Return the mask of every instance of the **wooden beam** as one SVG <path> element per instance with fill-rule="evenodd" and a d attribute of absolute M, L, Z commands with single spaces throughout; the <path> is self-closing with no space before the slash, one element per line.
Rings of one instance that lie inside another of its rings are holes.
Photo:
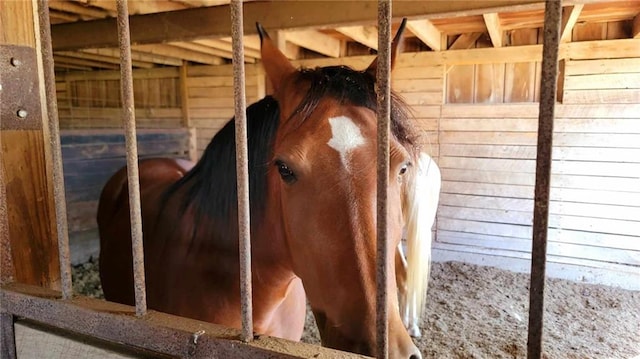
<path fill-rule="evenodd" d="M 174 46 L 170 45 L 166 45 L 136 45 L 131 48 L 141 52 L 158 55 L 169 57 L 177 59 L 182 59 L 199 63 L 214 65 L 219 65 L 226 62 L 221 57 Z"/>
<path fill-rule="evenodd" d="M 54 62 L 57 64 L 69 64 L 101 69 L 109 69 L 114 70 L 119 68 L 119 65 L 114 64 L 105 62 L 79 58 L 77 57 L 62 56 L 55 54 L 54 57 Z"/>
<path fill-rule="evenodd" d="M 449 50 L 457 50 L 468 49 L 474 46 L 475 43 L 482 34 L 481 32 L 476 32 L 474 33 L 465 33 L 460 35 L 449 48 Z"/>
<path fill-rule="evenodd" d="M 340 57 L 340 41 L 337 39 L 323 33 L 313 30 L 302 30 L 304 31 L 284 32 L 286 40 L 294 44 L 330 57 Z"/>
<path fill-rule="evenodd" d="M 232 53 L 232 46 L 231 42 L 216 39 L 214 40 L 196 40 L 192 42 L 202 45 L 231 53 Z M 245 46 L 244 52 L 246 57 L 255 58 L 260 58 L 261 54 L 259 50 L 254 49 Z"/>
<path fill-rule="evenodd" d="M 442 34 L 432 22 L 427 19 L 422 20 L 407 21 L 407 28 L 413 33 L 424 43 L 428 46 L 435 51 L 439 51 L 446 47 L 446 44 L 442 44 Z"/>
<path fill-rule="evenodd" d="M 366 46 L 372 49 L 377 50 L 378 44 L 378 32 L 376 27 L 372 26 L 347 26 L 335 28 L 336 31 L 344 35 L 349 37 L 357 42 Z"/>
<path fill-rule="evenodd" d="M 327 5 L 326 1 L 261 1 L 244 3 L 244 33 L 248 35 L 256 34 L 255 22 L 259 22 L 271 32 L 280 29 L 293 30 L 360 25 L 373 25 L 377 18 L 377 9 L 375 1 L 341 1 L 339 11 Z M 144 15 L 134 15 L 130 17 L 131 41 L 135 44 L 161 43 L 175 41 L 188 41 L 196 39 L 226 37 L 230 36 L 230 9 L 227 5 L 204 8 L 195 8 Z M 543 9 L 545 3 L 541 0 L 503 0 L 479 1 L 402 1 L 394 4 L 393 16 L 397 19 L 407 16 L 410 20 L 477 15 L 489 12 L 531 10 Z M 82 48 L 118 47 L 115 18 L 77 23 L 59 24 L 52 26 L 53 50 L 70 50 Z"/>
<path fill-rule="evenodd" d="M 178 66 L 182 65 L 182 60 L 180 59 L 173 58 L 159 55 L 151 54 L 133 50 L 131 54 L 134 61 L 145 63 L 152 63 L 161 65 Z M 119 49 L 86 49 L 82 52 L 88 53 L 112 57 L 118 59 L 119 57 Z"/>
<path fill-rule="evenodd" d="M 170 45 L 193 51 L 211 55 L 220 57 L 228 59 L 232 59 L 232 53 L 228 51 L 222 50 L 202 44 L 197 41 L 192 42 L 168 43 Z M 251 63 L 255 63 L 255 59 L 245 55 L 245 62 Z"/>
<path fill-rule="evenodd" d="M 500 19 L 498 13 L 493 13 L 489 13 L 483 14 L 484 21 L 490 36 L 492 42 L 495 47 L 503 47 L 503 32 L 501 26 Z"/>
<path fill-rule="evenodd" d="M 119 65 L 120 61 L 119 57 L 100 54 L 92 53 L 87 50 L 82 50 L 78 52 L 66 51 L 56 52 L 56 56 L 81 59 L 100 62 L 110 64 L 114 64 Z M 154 67 L 153 63 L 149 62 L 144 62 L 132 60 L 133 67 L 148 68 Z"/>
<path fill-rule="evenodd" d="M 85 20 L 93 18 L 103 18 L 108 16 L 107 12 L 103 10 L 93 8 L 79 4 L 75 2 L 59 0 L 49 0 L 49 8 L 61 11 L 68 12 L 81 15 Z"/>
<path fill-rule="evenodd" d="M 632 36 L 635 40 L 636 39 L 640 38 L 640 14 L 637 14 L 633 20 L 632 29 Z"/>
<path fill-rule="evenodd" d="M 572 41 L 572 31 L 585 4 L 577 4 L 572 6 L 563 7 L 561 31 L 561 37 L 560 42 L 564 43 Z"/>
<path fill-rule="evenodd" d="M 56 217 L 54 205 L 52 171 L 53 171 L 45 88 L 39 29 L 34 1 L 0 1 L 0 44 L 19 46 L 22 52 L 16 56 L 23 57 L 22 70 L 12 71 L 15 79 L 9 79 L 8 73 L 2 73 L 5 92 L 9 90 L 9 86 L 24 82 L 32 76 L 38 80 L 27 90 L 14 94 L 20 103 L 31 103 L 24 118 L 2 118 L 0 125 L 0 174 L 3 178 L 0 182 L 0 201 L 0 219 L 3 229 L 0 235 L 9 237 L 14 274 L 13 278 L 18 282 L 60 290 L 60 272 L 58 254 Z M 10 106 L 3 96 L 2 106 Z M 2 260 L 0 271 L 7 270 Z M 7 58 L 3 52 L 3 62 Z"/>

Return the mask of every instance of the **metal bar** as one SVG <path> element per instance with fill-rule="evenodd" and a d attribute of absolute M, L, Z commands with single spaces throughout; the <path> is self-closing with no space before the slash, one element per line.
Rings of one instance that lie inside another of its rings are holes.
<path fill-rule="evenodd" d="M 389 250 L 388 246 L 387 221 L 388 208 L 387 203 L 387 193 L 389 173 L 389 142 L 390 120 L 390 85 L 391 45 L 391 0 L 379 0 L 378 5 L 378 51 L 376 72 L 377 82 L 377 115 L 378 119 L 377 136 L 378 149 L 377 154 L 377 262 L 376 281 L 377 285 L 376 304 L 376 358 L 388 358 L 388 295 L 387 290 L 388 274 L 390 270 L 388 266 L 388 258 Z"/>
<path fill-rule="evenodd" d="M 14 359 L 17 357 L 15 341 L 14 316 L 9 313 L 1 312 L 0 315 L 0 358 L 5 359 Z M 3 304 L 4 307 L 4 301 Z"/>
<path fill-rule="evenodd" d="M 143 320 L 135 317 L 133 307 L 86 297 L 63 300 L 56 299 L 59 293 L 48 289 L 16 283 L 0 287 L 0 299 L 2 310 L 21 318 L 136 349 L 181 358 L 365 358 L 360 355 L 343 352 L 310 344 L 292 342 L 283 339 L 261 336 L 246 345 L 237 339 L 241 333 L 237 330 L 227 328 L 214 324 L 154 311 L 150 311 Z"/>
<path fill-rule="evenodd" d="M 252 340 L 253 334 L 251 270 L 250 214 L 249 199 L 248 166 L 247 124 L 246 113 L 244 50 L 243 41 L 243 15 L 242 0 L 232 0 L 230 3 L 231 9 L 233 61 L 234 87 L 235 113 L 236 166 L 237 178 L 239 244 L 240 260 L 240 279 L 242 330 L 242 340 L 246 342 Z"/>
<path fill-rule="evenodd" d="M 66 201 L 62 160 L 59 125 L 53 54 L 52 49 L 48 0 L 38 0 L 38 14 L 40 26 L 41 48 L 43 60 L 49 131 L 49 136 L 53 165 L 53 188 L 57 229 L 57 234 L 62 295 L 64 300 L 73 296 L 68 228 Z"/>
<path fill-rule="evenodd" d="M 133 88 L 130 40 L 127 0 L 117 0 L 117 13 L 118 35 L 120 51 L 121 92 L 122 104 L 122 115 L 125 131 L 125 138 L 127 154 L 127 166 L 132 245 L 134 280 L 136 315 L 141 316 L 146 315 L 147 309 L 144 264 L 143 240 L 139 184 L 138 157 L 135 121 L 135 112 Z"/>
<path fill-rule="evenodd" d="M 551 163 L 552 158 L 554 114 L 556 98 L 558 66 L 558 54 L 562 13 L 561 0 L 547 0 L 545 8 L 542 69 L 541 76 L 541 97 L 540 97 L 535 186 L 532 249 L 529 313 L 529 322 L 527 355 L 528 359 L 541 358 L 542 352 L 543 317 L 544 307 L 544 293 L 549 205 Z"/>

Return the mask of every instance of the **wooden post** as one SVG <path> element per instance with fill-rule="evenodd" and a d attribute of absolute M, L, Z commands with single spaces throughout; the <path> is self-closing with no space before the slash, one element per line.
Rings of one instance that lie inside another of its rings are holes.
<path fill-rule="evenodd" d="M 36 10 L 36 1 L 0 1 L 0 40 L 2 77 L 0 137 L 2 176 L 0 192 L 0 207 L 8 210 L 0 212 L 0 220 L 6 227 L 2 237 L 8 236 L 14 270 L 15 281 L 57 289 L 61 288 L 51 170 L 50 148 L 48 144 L 47 115 L 42 60 Z M 9 270 L 3 261 L 2 271 Z M 20 91 L 21 85 L 30 87 Z"/>

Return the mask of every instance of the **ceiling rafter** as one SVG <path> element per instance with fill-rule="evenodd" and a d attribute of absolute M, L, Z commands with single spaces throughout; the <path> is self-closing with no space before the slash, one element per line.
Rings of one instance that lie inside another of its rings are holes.
<path fill-rule="evenodd" d="M 283 32 L 286 40 L 294 44 L 330 57 L 340 57 L 340 51 L 341 45 L 339 40 L 326 34 L 313 30 L 304 30 L 302 31 Z"/>
<path fill-rule="evenodd" d="M 495 12 L 491 13 L 487 13 L 483 14 L 484 21 L 490 37 L 494 47 L 503 47 L 503 31 L 501 26 L 499 14 Z"/>
<path fill-rule="evenodd" d="M 563 7 L 562 11 L 562 15 L 561 34 L 560 42 L 570 42 L 572 39 L 572 31 L 584 7 L 584 4 L 577 4 L 572 6 Z"/>
<path fill-rule="evenodd" d="M 194 62 L 212 65 L 220 65 L 225 63 L 224 59 L 221 57 L 187 49 L 166 44 L 162 44 L 158 45 L 135 45 L 131 48 L 145 53 L 155 54 L 178 59 L 183 59 Z"/>
<path fill-rule="evenodd" d="M 428 46 L 435 51 L 439 51 L 446 47 L 446 44 L 443 44 L 442 33 L 431 21 L 427 19 L 421 20 L 415 20 L 407 22 L 407 28 L 414 34 L 424 43 Z"/>
<path fill-rule="evenodd" d="M 471 48 L 480 37 L 484 33 L 478 32 L 471 33 L 465 33 L 460 35 L 452 44 L 449 48 L 449 50 L 460 50 L 467 49 Z"/>
<path fill-rule="evenodd" d="M 64 51 L 56 53 L 58 55 L 71 58 L 71 57 L 81 59 L 90 60 L 113 64 L 120 65 L 120 58 L 102 54 L 97 54 L 89 52 L 86 50 L 81 50 L 77 52 L 69 51 Z M 155 65 L 151 62 L 144 62 L 132 59 L 132 66 L 136 67 L 145 68 L 150 68 Z"/>
<path fill-rule="evenodd" d="M 376 26 L 346 26 L 344 27 L 339 27 L 335 28 L 336 31 L 354 40 L 355 41 L 372 49 L 377 50 L 378 46 L 378 32 Z"/>
<path fill-rule="evenodd" d="M 177 66 L 181 66 L 182 62 L 182 59 L 168 57 L 155 54 L 151 54 L 138 51 L 132 49 L 131 55 L 133 61 L 147 62 L 162 65 Z M 120 55 L 118 49 L 110 49 L 86 49 L 82 50 L 82 52 L 108 56 L 118 59 Z"/>

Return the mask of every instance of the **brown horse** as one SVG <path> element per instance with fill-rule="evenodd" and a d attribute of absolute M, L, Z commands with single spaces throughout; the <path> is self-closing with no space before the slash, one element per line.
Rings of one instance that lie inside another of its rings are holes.
<path fill-rule="evenodd" d="M 296 70 L 259 25 L 263 66 L 274 88 L 274 94 L 247 108 L 248 125 L 252 258 L 253 315 L 256 332 L 295 340 L 301 339 L 307 298 L 310 302 L 325 346 L 371 355 L 375 354 L 376 226 L 376 129 L 375 61 L 366 71 L 356 71 L 346 67 L 332 67 Z M 169 159 L 146 160 L 139 163 L 148 303 L 151 309 L 240 328 L 240 299 L 234 125 L 231 120 L 212 140 L 196 165 Z M 396 267 L 403 298 L 412 304 L 425 293 L 411 294 L 411 268 L 418 283 L 424 285 L 428 258 L 420 258 L 407 266 L 398 250 L 404 222 L 424 220 L 426 204 L 415 191 L 426 184 L 423 165 L 432 162 L 418 151 L 418 136 L 398 98 L 392 97 L 392 135 L 390 139 L 390 175 L 388 191 L 389 210 L 388 225 L 390 255 L 386 260 Z M 107 300 L 130 304 L 134 303 L 128 197 L 126 169 L 122 169 L 107 182 L 100 199 L 98 219 L 101 241 L 100 274 Z M 391 358 L 422 358 L 402 322 L 398 303 L 396 278 L 390 275 L 386 288 L 389 294 L 389 349 Z M 430 233 L 432 217 L 426 230 L 416 223 L 408 223 L 409 234 Z M 423 250 L 414 253 L 428 253 L 431 244 L 423 241 Z M 395 54 L 398 34 L 392 46 Z"/>

